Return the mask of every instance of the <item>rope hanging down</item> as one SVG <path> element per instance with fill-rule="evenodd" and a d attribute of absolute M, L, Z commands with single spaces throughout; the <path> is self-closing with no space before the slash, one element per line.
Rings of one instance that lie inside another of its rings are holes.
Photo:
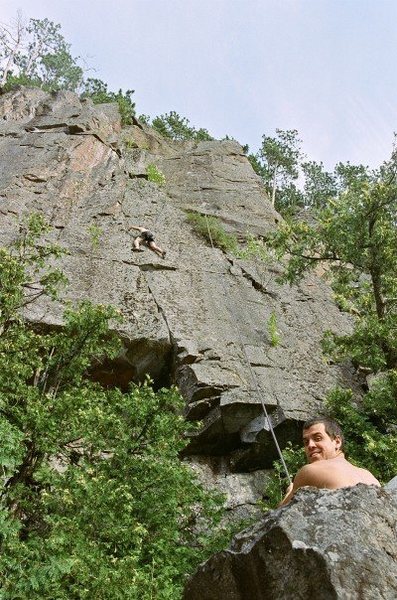
<path fill-rule="evenodd" d="M 273 439 L 284 470 L 289 483 L 291 484 L 292 480 L 290 475 L 275 434 L 271 418 L 268 413 L 259 388 L 255 374 L 253 370 L 242 339 L 239 327 L 237 329 L 240 345 L 242 349 L 256 392 L 258 398 L 260 402 Z M 213 241 L 208 221 L 207 215 L 204 213 L 208 234 L 212 249 L 214 249 Z M 222 277 L 221 282 L 225 298 L 227 298 L 227 294 L 224 285 Z M 237 323 L 236 315 L 232 314 L 235 323 Z M 229 312 L 233 312 L 228 305 L 227 307 Z"/>

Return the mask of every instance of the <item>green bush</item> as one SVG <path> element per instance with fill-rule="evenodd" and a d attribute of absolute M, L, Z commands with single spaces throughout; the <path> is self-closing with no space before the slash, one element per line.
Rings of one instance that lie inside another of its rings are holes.
<path fill-rule="evenodd" d="M 277 317 L 274 311 L 273 311 L 270 316 L 267 323 L 268 333 L 270 341 L 271 346 L 276 347 L 280 344 L 281 338 L 280 334 L 277 327 Z"/>
<path fill-rule="evenodd" d="M 380 482 L 385 483 L 397 474 L 397 410 L 395 401 L 397 389 L 397 375 L 395 370 L 378 381 L 364 398 L 362 405 L 355 404 L 351 390 L 336 388 L 328 394 L 327 406 L 330 413 L 341 425 L 346 439 L 346 451 L 349 459 L 359 466 L 369 469 Z"/>
<path fill-rule="evenodd" d="M 278 460 L 273 463 L 274 470 L 269 479 L 264 492 L 264 499 L 260 504 L 264 511 L 276 508 L 283 498 L 284 496 L 289 482 L 286 476 L 281 460 Z M 282 452 L 284 460 L 291 478 L 293 478 L 298 470 L 305 464 L 305 455 L 302 447 L 288 443 L 287 447 Z"/>
<path fill-rule="evenodd" d="M 91 241 L 92 247 L 96 249 L 99 247 L 101 239 L 103 235 L 103 231 L 102 228 L 94 224 L 89 227 L 89 233 Z"/>
<path fill-rule="evenodd" d="M 244 248 L 240 248 L 236 254 L 238 258 L 249 260 L 251 259 L 258 260 L 263 263 L 268 264 L 273 260 L 268 248 L 265 243 L 261 238 L 255 238 L 252 234 L 248 234 L 246 238 L 246 243 Z"/>
<path fill-rule="evenodd" d="M 188 212 L 187 215 L 188 222 L 193 226 L 194 230 L 202 236 L 206 240 L 211 243 L 211 240 L 214 246 L 219 248 L 226 252 L 237 254 L 238 250 L 238 243 L 237 238 L 235 235 L 227 233 L 222 226 L 218 218 L 213 216 L 202 215 L 194 212 Z"/>
<path fill-rule="evenodd" d="M 134 90 L 126 90 L 124 93 L 121 88 L 118 92 L 113 92 L 108 89 L 108 85 L 100 79 L 92 78 L 88 78 L 84 83 L 84 90 L 82 94 L 82 98 L 90 98 L 95 104 L 99 104 L 115 102 L 118 104 L 122 125 L 132 125 L 135 112 L 135 104 L 132 100 L 132 95 L 134 94 Z"/>
<path fill-rule="evenodd" d="M 129 138 L 124 138 L 122 141 L 125 147 L 126 148 L 132 150 L 130 149 L 135 149 L 139 147 L 137 143 L 133 139 Z"/>
<path fill-rule="evenodd" d="M 153 164 L 149 164 L 146 168 L 146 173 L 149 181 L 150 181 L 159 185 L 160 186 L 164 185 L 166 181 L 164 174 Z"/>
<path fill-rule="evenodd" d="M 215 139 L 203 128 L 197 129 L 191 125 L 188 119 L 179 115 L 176 111 L 172 111 L 166 114 L 155 117 L 150 124 L 150 118 L 145 115 L 140 115 L 140 120 L 151 126 L 153 128 L 164 137 L 178 141 L 186 140 L 205 141 L 209 141 Z"/>

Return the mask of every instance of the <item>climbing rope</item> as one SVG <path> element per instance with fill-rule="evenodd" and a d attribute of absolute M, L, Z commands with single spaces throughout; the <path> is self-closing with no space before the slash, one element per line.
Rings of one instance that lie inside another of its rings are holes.
<path fill-rule="evenodd" d="M 256 391 L 257 396 L 261 404 L 263 411 L 266 420 L 281 462 L 289 483 L 291 484 L 292 480 L 290 475 L 275 433 L 271 418 L 268 413 L 259 388 L 257 380 L 245 348 L 245 345 L 242 338 L 239 327 L 237 327 L 237 331 L 240 343 L 250 375 Z M 212 249 L 215 248 L 212 237 L 207 215 L 204 213 L 208 234 Z M 227 293 L 223 282 L 223 278 L 221 278 L 221 283 L 225 298 L 227 298 Z M 236 317 L 228 305 L 227 307 L 232 317 Z M 237 318 L 235 318 L 233 322 L 237 323 Z"/>
<path fill-rule="evenodd" d="M 255 374 L 246 351 L 245 345 L 240 332 L 240 330 L 237 326 L 237 331 L 239 340 L 250 375 L 258 398 L 262 407 L 265 418 L 267 423 L 281 462 L 289 483 L 293 482 L 292 481 L 274 430 L 271 416 L 269 415 L 262 397 Z M 208 220 L 208 216 L 204 213 L 208 235 L 212 250 L 215 248 Z M 161 206 L 160 206 L 153 224 L 155 226 L 164 208 L 166 200 L 166 195 Z M 225 298 L 227 298 L 227 293 L 224 285 L 223 278 L 221 278 L 221 283 Z M 228 304 L 227 308 L 234 319 L 234 322 L 238 322 L 233 313 L 233 311 Z M 197 185 L 200 195 L 201 197 L 201 186 Z"/>
<path fill-rule="evenodd" d="M 158 209 L 155 219 L 153 222 L 152 228 L 155 230 L 157 223 L 164 209 L 167 199 L 167 195 L 163 191 L 164 198 Z"/>

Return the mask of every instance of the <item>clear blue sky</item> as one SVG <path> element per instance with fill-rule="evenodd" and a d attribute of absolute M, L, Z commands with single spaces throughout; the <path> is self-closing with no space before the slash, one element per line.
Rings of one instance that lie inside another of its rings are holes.
<path fill-rule="evenodd" d="M 47 18 L 62 25 L 62 32 L 72 47 L 72 54 L 81 56 L 93 70 L 91 74 L 104 80 L 111 90 L 134 88 L 137 112 L 153 116 L 174 110 L 187 117 L 194 126 L 207 128 L 215 137 L 232 136 L 255 151 L 260 147 L 262 134 L 274 135 L 276 128 L 298 130 L 303 142 L 303 149 L 312 160 L 323 161 L 330 170 L 338 161 L 367 164 L 374 167 L 390 155 L 396 123 L 397 85 L 397 0 L 17 0 L 13 2 L 0 0 L 0 20 L 9 23 L 20 7 L 25 17 Z"/>

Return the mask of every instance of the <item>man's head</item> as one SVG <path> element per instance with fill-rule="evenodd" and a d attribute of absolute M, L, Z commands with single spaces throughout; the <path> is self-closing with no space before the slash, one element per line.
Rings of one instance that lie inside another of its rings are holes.
<path fill-rule="evenodd" d="M 339 456 L 343 451 L 343 444 L 344 440 L 341 428 L 337 422 L 327 417 L 320 416 L 306 421 L 303 426 L 303 440 L 305 453 L 309 463 L 315 462 L 321 460 L 325 460 Z"/>

